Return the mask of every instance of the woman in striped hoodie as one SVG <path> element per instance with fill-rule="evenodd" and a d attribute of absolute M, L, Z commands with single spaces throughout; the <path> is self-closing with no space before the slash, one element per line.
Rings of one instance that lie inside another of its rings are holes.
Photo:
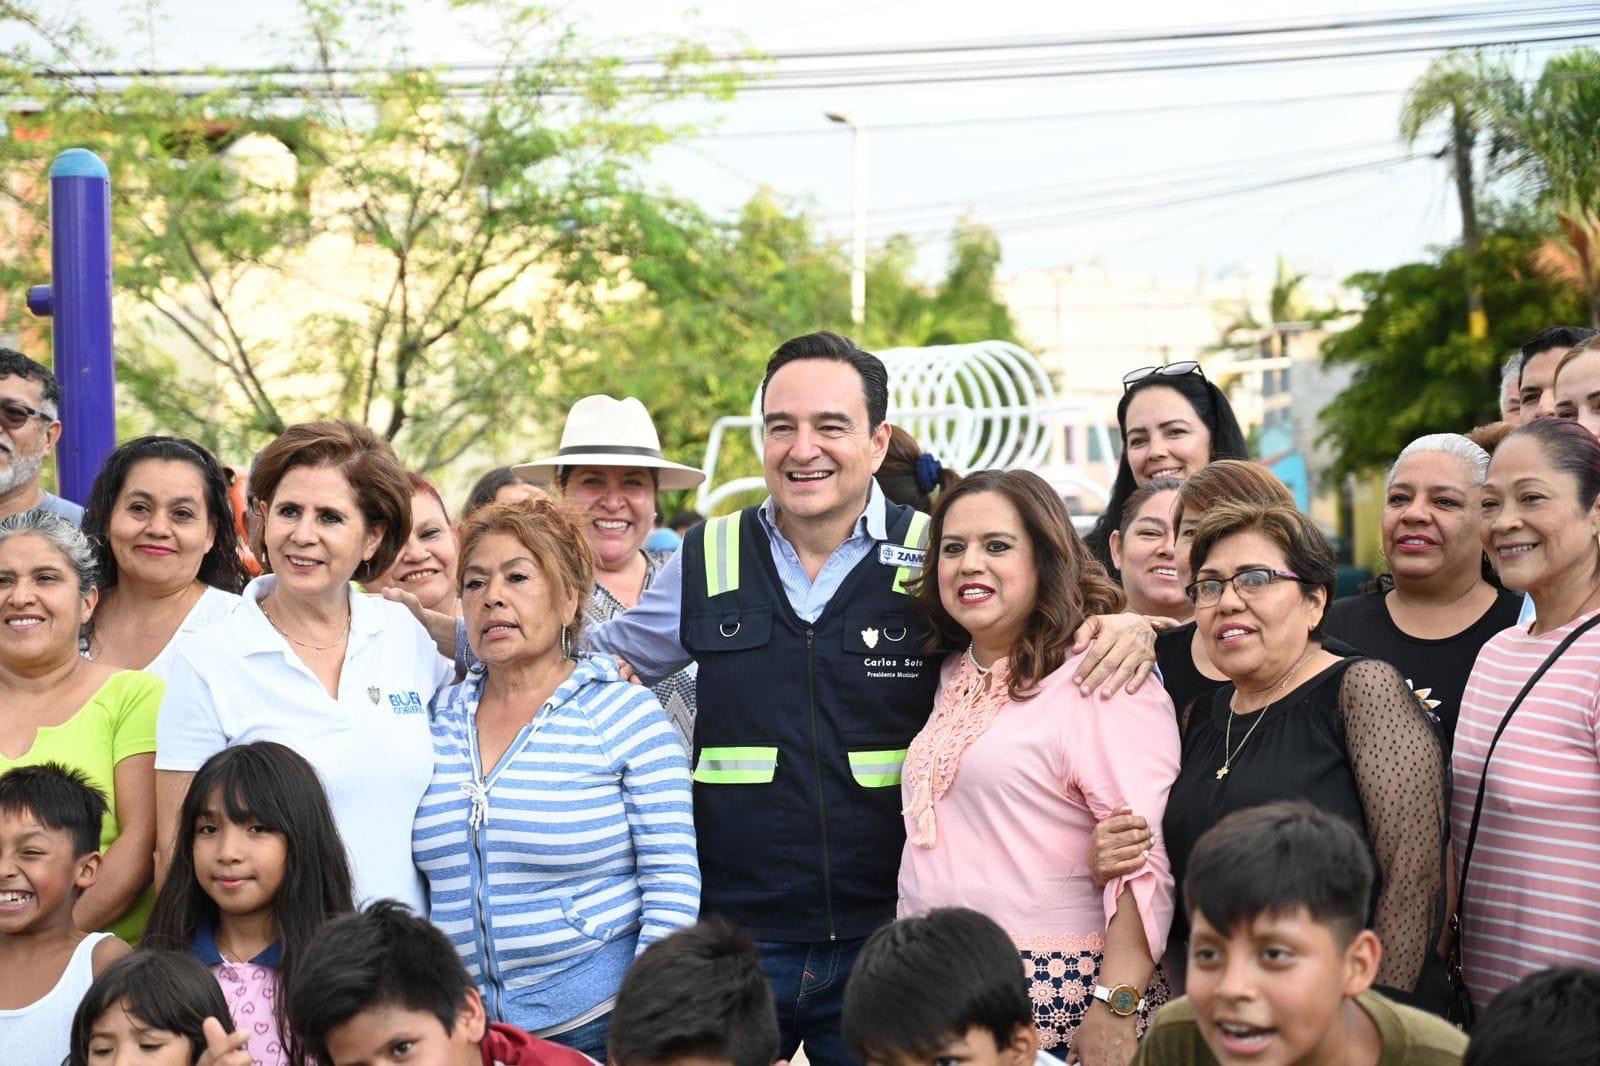
<path fill-rule="evenodd" d="M 474 514 L 462 529 L 462 602 L 469 640 L 479 661 L 462 682 L 441 692 L 434 708 L 435 770 L 414 823 L 414 855 L 429 884 L 431 919 L 450 936 L 480 988 L 490 1017 L 575 1048 L 603 1062 L 610 1012 L 627 966 L 646 945 L 697 918 L 700 889 L 687 761 L 681 741 L 650 690 L 623 681 L 612 659 L 581 653 L 577 631 L 593 580 L 592 556 L 576 516 L 560 503 L 548 499 L 513 505 L 492 505 Z"/>

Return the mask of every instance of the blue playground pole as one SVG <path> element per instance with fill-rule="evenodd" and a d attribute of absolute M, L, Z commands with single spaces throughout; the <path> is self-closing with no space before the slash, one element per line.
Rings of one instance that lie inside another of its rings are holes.
<path fill-rule="evenodd" d="M 61 385 L 63 434 L 57 448 L 60 494 L 74 502 L 85 503 L 96 474 L 116 444 L 114 367 L 112 341 L 112 277 L 109 172 L 103 161 L 87 149 L 75 148 L 60 153 L 49 168 L 50 194 L 51 283 L 28 291 L 27 306 L 38 317 L 53 317 L 54 371 Z"/>

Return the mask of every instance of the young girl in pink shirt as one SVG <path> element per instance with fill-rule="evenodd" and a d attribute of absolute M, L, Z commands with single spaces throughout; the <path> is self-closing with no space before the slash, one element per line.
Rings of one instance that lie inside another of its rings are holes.
<path fill-rule="evenodd" d="M 280 993 L 319 927 L 330 918 L 353 910 L 350 867 L 318 775 L 305 759 L 286 746 L 268 741 L 225 748 L 206 761 L 195 775 L 180 814 L 179 843 L 152 913 L 145 943 L 189 952 L 212 969 L 238 1028 L 250 1031 L 248 1047 L 252 1060 L 262 1066 L 286 1066 L 293 1061 Z"/>

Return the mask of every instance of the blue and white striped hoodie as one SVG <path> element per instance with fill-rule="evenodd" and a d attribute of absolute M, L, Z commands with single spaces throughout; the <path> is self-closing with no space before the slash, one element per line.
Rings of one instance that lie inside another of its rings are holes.
<path fill-rule="evenodd" d="M 611 658 L 585 655 L 487 774 L 480 764 L 475 719 L 487 667 L 480 663 L 460 682 L 437 695 L 432 726 L 435 755 L 433 778 L 417 812 L 413 835 L 414 859 L 428 880 L 431 919 L 450 937 L 482 991 L 490 1016 L 531 1032 L 547 1031 L 592 1015 L 615 997 L 627 967 L 643 947 L 697 918 L 700 889 L 687 760 L 682 743 L 650 689 L 623 682 Z"/>

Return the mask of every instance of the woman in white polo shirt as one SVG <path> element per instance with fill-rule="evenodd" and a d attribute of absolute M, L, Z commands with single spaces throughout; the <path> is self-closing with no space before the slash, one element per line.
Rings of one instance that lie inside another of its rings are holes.
<path fill-rule="evenodd" d="M 353 591 L 351 581 L 370 580 L 387 571 L 410 533 L 411 486 L 393 450 L 366 427 L 341 420 L 293 425 L 258 455 L 251 489 L 266 511 L 252 547 L 267 572 L 245 587 L 242 605 L 230 617 L 184 642 L 171 668 L 157 729 L 157 802 L 160 869 L 164 874 L 182 801 L 192 775 L 209 756 L 227 746 L 262 740 L 283 742 L 310 761 L 322 778 L 351 862 L 359 899 L 395 898 L 426 914 L 423 885 L 411 857 L 411 823 L 434 766 L 427 711 L 436 689 L 451 680 L 453 670 L 405 607 Z"/>

